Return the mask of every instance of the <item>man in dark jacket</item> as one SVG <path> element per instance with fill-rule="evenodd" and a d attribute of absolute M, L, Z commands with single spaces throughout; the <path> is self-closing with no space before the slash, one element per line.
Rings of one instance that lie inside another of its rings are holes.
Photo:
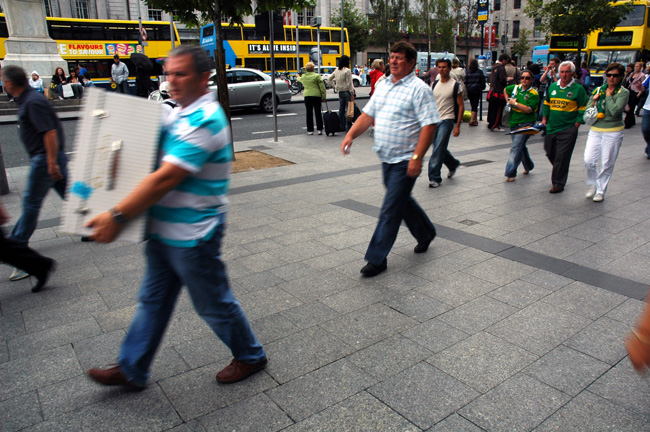
<path fill-rule="evenodd" d="M 506 54 L 502 54 L 499 58 L 499 62 L 493 67 L 491 77 L 490 91 L 488 95 L 488 127 L 491 131 L 495 129 L 500 130 L 501 114 L 506 102 L 503 92 L 507 84 L 507 76 L 505 68 L 505 65 L 510 62 L 510 57 Z"/>

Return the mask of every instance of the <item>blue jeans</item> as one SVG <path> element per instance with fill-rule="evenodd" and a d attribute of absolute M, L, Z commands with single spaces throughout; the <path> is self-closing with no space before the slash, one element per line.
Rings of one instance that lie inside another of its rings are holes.
<path fill-rule="evenodd" d="M 338 114 L 340 125 L 340 130 L 344 131 L 348 130 L 347 114 L 346 116 L 348 103 L 351 101 L 351 91 L 339 91 L 339 109 Z"/>
<path fill-rule="evenodd" d="M 365 260 L 374 265 L 381 265 L 387 257 L 396 239 L 402 220 L 406 223 L 407 227 L 418 243 L 429 242 L 436 234 L 435 227 L 424 211 L 410 195 L 417 178 L 407 176 L 408 161 L 393 164 L 383 163 L 382 168 L 383 180 L 386 192 L 380 213 L 378 223 L 365 255 Z"/>
<path fill-rule="evenodd" d="M 254 363 L 260 361 L 266 357 L 264 350 L 256 338 L 242 309 L 230 289 L 225 266 L 220 257 L 221 240 L 224 232 L 224 224 L 220 224 L 211 240 L 203 241 L 195 247 L 187 248 L 169 246 L 156 240 L 151 240 L 146 244 L 145 254 L 147 261 L 147 269 L 138 296 L 138 303 L 131 325 L 123 342 L 118 362 L 121 369 L 128 379 L 138 385 L 144 385 L 149 377 L 149 368 L 167 326 L 182 285 L 186 285 L 196 310 L 225 345 L 229 347 L 235 359 Z"/>
<path fill-rule="evenodd" d="M 441 121 L 436 130 L 434 137 L 434 144 L 432 154 L 429 161 L 428 176 L 430 181 L 442 182 L 441 172 L 441 168 L 444 163 L 450 171 L 456 170 L 461 163 L 446 149 L 448 148 L 449 140 L 455 126 L 455 123 L 453 119 L 447 119 Z"/>
<path fill-rule="evenodd" d="M 650 156 L 650 110 L 643 109 L 642 124 L 642 133 L 646 144 L 645 152 L 649 158 Z"/>
<path fill-rule="evenodd" d="M 522 163 L 525 170 L 530 171 L 534 168 L 534 164 L 529 154 L 526 144 L 531 135 L 519 134 L 515 135 L 511 135 L 512 139 L 512 145 L 506 166 L 505 173 L 506 177 L 513 178 L 517 176 L 517 169 L 520 163 Z M 511 128 L 511 131 L 526 126 L 531 126 L 535 123 L 524 123 Z"/>
<path fill-rule="evenodd" d="M 26 186 L 23 197 L 23 211 L 21 216 L 16 223 L 10 235 L 11 239 L 22 244 L 27 244 L 30 238 L 37 227 L 38 219 L 42 204 L 50 188 L 54 188 L 58 195 L 63 199 L 65 194 L 67 179 L 67 159 L 63 151 L 59 151 L 57 155 L 57 161 L 60 171 L 63 176 L 61 180 L 55 181 L 48 173 L 47 155 L 45 153 L 36 155 L 30 158 L 30 170 Z"/>
<path fill-rule="evenodd" d="M 115 91 L 119 93 L 128 94 L 128 81 L 124 81 L 120 83 L 116 83 L 116 87 Z"/>

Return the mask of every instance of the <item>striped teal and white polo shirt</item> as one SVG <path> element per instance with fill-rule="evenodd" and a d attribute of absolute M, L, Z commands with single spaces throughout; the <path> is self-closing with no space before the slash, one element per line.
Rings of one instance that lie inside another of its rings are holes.
<path fill-rule="evenodd" d="M 174 110 L 163 122 L 161 137 L 161 161 L 173 164 L 189 172 L 185 179 L 150 209 L 151 220 L 150 237 L 171 246 L 182 247 L 194 247 L 201 241 L 210 239 L 218 225 L 224 221 L 228 202 L 227 193 L 229 186 L 231 162 L 233 158 L 230 127 L 226 116 L 222 108 L 214 99 L 214 94 L 210 93 L 203 96 L 182 110 Z"/>

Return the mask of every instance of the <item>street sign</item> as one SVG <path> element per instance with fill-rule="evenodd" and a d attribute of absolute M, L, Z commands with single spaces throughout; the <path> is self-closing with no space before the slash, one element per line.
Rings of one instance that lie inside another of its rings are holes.
<path fill-rule="evenodd" d="M 492 55 L 491 51 L 487 51 L 485 55 L 485 56 L 487 60 L 491 60 L 492 59 Z"/>
<path fill-rule="evenodd" d="M 477 0 L 478 2 L 477 15 L 477 19 L 479 23 L 479 24 L 487 22 L 489 17 L 489 1 L 487 0 Z"/>
<path fill-rule="evenodd" d="M 140 31 L 143 43 L 145 41 L 147 41 L 147 33 L 145 28 L 141 26 Z"/>

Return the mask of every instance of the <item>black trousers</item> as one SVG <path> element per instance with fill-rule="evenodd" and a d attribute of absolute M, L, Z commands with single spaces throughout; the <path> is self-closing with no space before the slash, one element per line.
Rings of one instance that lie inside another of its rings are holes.
<path fill-rule="evenodd" d="M 501 121 L 501 115 L 502 111 L 506 104 L 505 99 L 498 98 L 494 96 L 488 100 L 488 115 L 487 113 L 488 126 L 491 130 L 497 127 L 500 127 Z"/>
<path fill-rule="evenodd" d="M 4 232 L 0 229 L 0 261 L 11 265 L 39 278 L 42 278 L 50 267 L 52 260 L 43 256 L 31 248 L 26 244 L 17 242 L 4 236 Z"/>
<path fill-rule="evenodd" d="M 550 135 L 546 135 L 544 141 L 544 147 L 548 159 L 553 166 L 551 180 L 554 187 L 564 188 L 567 181 L 570 163 L 573 151 L 576 143 L 578 133 L 578 129 L 575 125 Z"/>
<path fill-rule="evenodd" d="M 313 115 L 316 115 L 316 120 L 317 130 L 323 130 L 323 122 L 321 108 L 321 103 L 322 99 L 320 97 L 310 96 L 305 96 L 304 101 L 306 106 L 307 124 L 307 132 L 313 132 L 314 128 Z"/>

